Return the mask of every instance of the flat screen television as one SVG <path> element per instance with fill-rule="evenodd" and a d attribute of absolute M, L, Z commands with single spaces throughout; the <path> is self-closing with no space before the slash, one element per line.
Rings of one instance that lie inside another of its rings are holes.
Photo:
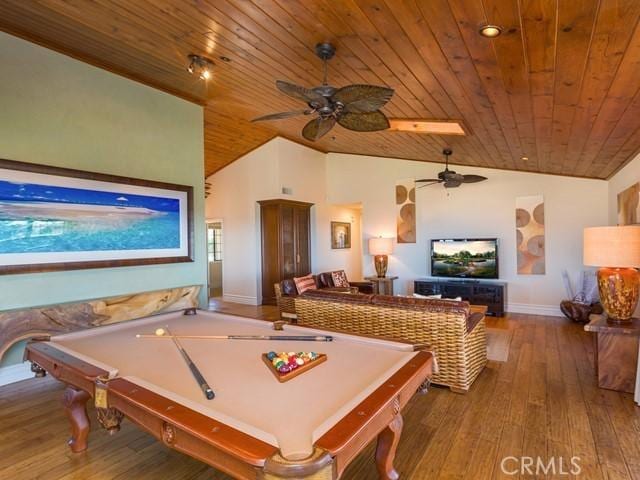
<path fill-rule="evenodd" d="M 498 279 L 498 242 L 496 238 L 490 239 L 431 239 L 431 275 L 438 277 Z"/>

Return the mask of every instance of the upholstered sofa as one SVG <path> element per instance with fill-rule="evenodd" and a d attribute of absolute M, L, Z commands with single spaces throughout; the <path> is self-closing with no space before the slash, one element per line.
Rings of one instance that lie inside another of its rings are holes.
<path fill-rule="evenodd" d="M 295 283 L 293 279 L 286 279 L 273 285 L 277 304 L 281 317 L 287 319 L 296 319 L 295 303 L 295 299 L 299 294 Z M 333 280 L 332 272 L 324 272 L 313 276 L 315 283 L 316 289 L 344 293 L 373 293 L 374 289 L 373 283 L 368 281 L 358 282 L 353 282 L 349 281 L 349 287 L 336 287 Z"/>
<path fill-rule="evenodd" d="M 320 290 L 306 292 L 294 298 L 297 315 L 297 323 L 301 325 L 402 340 L 428 345 L 435 354 L 439 372 L 432 377 L 433 383 L 450 387 L 453 392 L 466 393 L 487 362 L 485 321 L 483 307 L 471 307 L 468 302 L 359 294 L 345 295 Z"/>

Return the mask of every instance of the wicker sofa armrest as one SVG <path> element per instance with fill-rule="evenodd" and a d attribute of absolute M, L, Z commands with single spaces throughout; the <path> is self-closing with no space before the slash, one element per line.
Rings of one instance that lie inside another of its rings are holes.
<path fill-rule="evenodd" d="M 480 312 L 473 312 L 468 316 L 466 324 L 467 332 L 467 333 L 471 333 L 476 327 L 485 317 L 484 313 Z"/>
<path fill-rule="evenodd" d="M 276 300 L 276 302 L 281 318 L 293 319 L 297 318 L 295 307 L 295 296 L 283 294 L 282 287 L 280 283 L 274 284 L 274 289 Z"/>

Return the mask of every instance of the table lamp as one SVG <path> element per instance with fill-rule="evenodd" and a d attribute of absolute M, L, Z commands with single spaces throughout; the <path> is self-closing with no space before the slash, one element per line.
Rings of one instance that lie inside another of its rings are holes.
<path fill-rule="evenodd" d="M 388 255 L 393 253 L 393 238 L 386 238 L 378 237 L 369 239 L 369 254 L 374 255 L 374 263 L 378 278 L 384 278 L 386 274 L 388 263 Z"/>
<path fill-rule="evenodd" d="M 584 251 L 583 264 L 600 267 L 597 273 L 600 300 L 609 320 L 618 323 L 630 322 L 637 305 L 639 296 L 640 280 L 639 274 L 636 268 L 640 267 L 640 225 L 631 225 L 627 226 L 595 227 L 584 229 Z"/>

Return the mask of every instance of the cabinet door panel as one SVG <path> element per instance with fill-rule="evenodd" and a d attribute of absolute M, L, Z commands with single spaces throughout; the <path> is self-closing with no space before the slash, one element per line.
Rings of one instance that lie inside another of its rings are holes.
<path fill-rule="evenodd" d="M 279 212 L 277 207 L 261 207 L 262 247 L 262 293 L 263 303 L 270 304 L 275 304 L 275 294 L 273 285 L 280 280 L 281 274 L 280 270 L 279 247 Z"/>
<path fill-rule="evenodd" d="M 471 288 L 467 286 L 463 285 L 447 284 L 443 290 L 443 296 L 455 298 L 460 297 L 463 299 L 469 299 L 471 295 Z"/>
<path fill-rule="evenodd" d="M 297 262 L 296 271 L 298 276 L 303 276 L 311 272 L 310 257 L 310 212 L 308 208 L 296 208 L 295 217 L 296 215 L 296 258 Z"/>
<path fill-rule="evenodd" d="M 295 210 L 292 206 L 286 205 L 280 206 L 281 212 L 281 224 L 280 228 L 281 236 L 281 257 L 282 279 L 291 278 L 297 276 L 296 261 L 296 250 L 295 246 L 296 242 L 295 223 Z"/>

